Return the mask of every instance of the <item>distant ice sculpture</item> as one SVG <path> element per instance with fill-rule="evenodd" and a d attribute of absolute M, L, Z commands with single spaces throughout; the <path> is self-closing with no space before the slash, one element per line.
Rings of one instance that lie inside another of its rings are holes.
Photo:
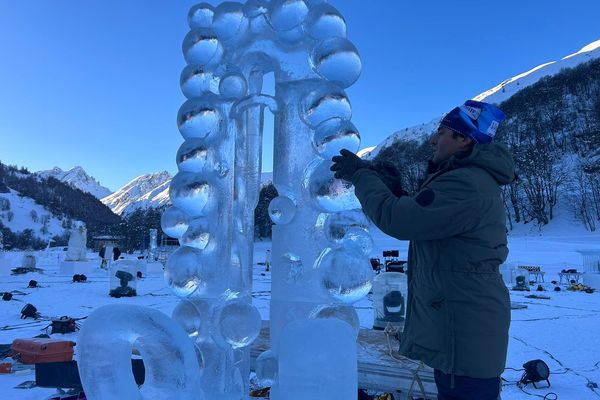
<path fill-rule="evenodd" d="M 350 400 L 357 397 L 356 322 L 348 307 L 370 291 L 372 270 L 368 258 L 372 243 L 351 185 L 332 176 L 330 158 L 342 148 L 358 151 L 361 134 L 351 122 L 352 108 L 344 89 L 353 84 L 360 75 L 362 64 L 355 46 L 348 40 L 345 20 L 336 9 L 322 0 L 250 0 L 245 3 L 225 2 L 216 7 L 204 2 L 193 6 L 188 13 L 189 32 L 183 40 L 183 55 L 187 64 L 180 76 L 180 86 L 187 100 L 181 105 L 175 121 L 184 140 L 176 154 L 177 172 L 168 188 L 172 206 L 164 212 L 160 223 L 164 233 L 179 239 L 181 247 L 169 257 L 165 269 L 165 282 L 182 301 L 172 315 L 195 345 L 194 353 L 203 371 L 200 383 L 208 399 L 242 399 L 248 388 L 249 346 L 262 329 L 259 313 L 251 303 L 253 255 L 254 214 L 260 187 L 262 142 L 265 108 L 275 115 L 273 181 L 279 195 L 268 207 L 273 222 L 271 319 L 269 328 L 273 347 L 257 359 L 262 379 L 274 383 L 273 400 L 340 398 Z M 273 72 L 276 93 L 263 93 L 263 78 Z M 309 368 L 312 363 L 324 361 L 320 366 Z"/>
<path fill-rule="evenodd" d="M 150 262 L 156 261 L 157 257 L 157 229 L 150 229 L 149 232 L 149 239 L 148 254 L 147 261 Z"/>
<path fill-rule="evenodd" d="M 87 230 L 83 224 L 82 224 L 77 227 L 72 228 L 70 231 L 70 235 L 68 243 L 68 248 L 66 257 L 65 261 L 86 261 L 86 252 L 87 234 Z"/>

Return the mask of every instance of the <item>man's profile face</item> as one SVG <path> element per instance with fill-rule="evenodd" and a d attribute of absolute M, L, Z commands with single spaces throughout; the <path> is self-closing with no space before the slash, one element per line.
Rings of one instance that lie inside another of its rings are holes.
<path fill-rule="evenodd" d="M 429 141 L 432 146 L 434 151 L 432 160 L 435 164 L 439 164 L 447 160 L 456 153 L 464 151 L 471 145 L 472 141 L 470 138 L 460 135 L 454 135 L 452 130 L 444 126 L 440 126 L 435 134 L 433 134 Z"/>

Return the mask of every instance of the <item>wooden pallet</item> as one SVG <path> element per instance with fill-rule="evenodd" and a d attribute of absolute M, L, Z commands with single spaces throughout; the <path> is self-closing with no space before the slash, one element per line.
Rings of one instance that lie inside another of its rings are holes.
<path fill-rule="evenodd" d="M 397 400 L 408 400 L 422 398 L 429 400 L 437 399 L 437 393 L 433 376 L 433 370 L 428 367 L 404 358 L 397 353 L 398 342 L 393 338 L 388 339 L 387 335 L 382 331 L 367 329 L 360 329 L 357 344 L 358 372 L 358 379 L 359 387 L 363 389 L 374 390 L 393 393 Z M 260 336 L 251 344 L 251 367 L 254 371 L 256 358 L 264 351 L 270 348 L 270 339 L 268 321 L 264 321 Z M 418 384 L 418 379 L 423 384 L 424 396 Z M 410 389 L 413 385 L 411 398 L 407 397 Z M 390 355 L 390 346 L 392 350 Z"/>

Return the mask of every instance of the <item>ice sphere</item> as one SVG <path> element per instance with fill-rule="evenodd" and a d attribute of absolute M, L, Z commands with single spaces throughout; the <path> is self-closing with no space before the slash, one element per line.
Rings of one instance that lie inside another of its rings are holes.
<path fill-rule="evenodd" d="M 344 236 L 342 241 L 342 245 L 345 250 L 350 253 L 358 253 L 367 256 L 369 256 L 373 248 L 373 240 L 370 234 L 364 229 L 357 227 L 350 227 L 346 232 Z"/>
<path fill-rule="evenodd" d="M 205 216 L 209 215 L 217 209 L 218 203 L 219 191 L 215 183 L 200 175 L 188 172 L 178 172 L 172 180 L 169 189 L 169 195 L 173 205 L 185 211 L 190 217 L 194 217 L 203 215 Z"/>
<path fill-rule="evenodd" d="M 215 32 L 220 39 L 225 42 L 231 42 L 231 44 L 239 44 L 247 34 L 249 23 L 248 19 L 244 13 L 244 8 L 243 4 L 235 2 L 224 2 L 215 8 L 213 20 L 213 25 Z"/>
<path fill-rule="evenodd" d="M 362 67 L 361 60 L 355 47 L 351 42 L 344 38 L 330 38 L 324 40 L 318 44 L 311 54 L 311 59 L 314 69 L 323 77 L 345 88 L 353 84 L 359 77 Z"/>
<path fill-rule="evenodd" d="M 196 298 L 191 299 L 181 299 L 174 309 L 171 318 L 183 328 L 189 336 L 198 340 L 206 339 L 210 337 L 211 316 L 212 314 L 210 302 L 204 299 Z"/>
<path fill-rule="evenodd" d="M 318 306 L 309 313 L 309 318 L 315 319 L 318 318 L 336 318 L 349 324 L 357 337 L 360 329 L 360 324 L 358 315 L 354 307 L 350 305 L 338 304 L 332 303 L 334 304 L 327 304 Z"/>
<path fill-rule="evenodd" d="M 183 94 L 189 99 L 194 97 L 198 97 L 207 92 L 218 94 L 218 86 L 219 82 L 217 78 L 215 77 L 214 68 L 194 64 L 186 66 L 182 71 L 180 78 L 180 86 Z"/>
<path fill-rule="evenodd" d="M 189 226 L 185 233 L 181 237 L 180 241 L 182 245 L 193 247 L 200 250 L 203 250 L 209 245 L 211 236 L 210 231 L 211 231 L 209 222 L 206 217 L 197 217 L 190 221 Z"/>
<path fill-rule="evenodd" d="M 301 103 L 301 117 L 310 127 L 315 128 L 324 121 L 333 118 L 339 118 L 343 120 L 349 120 L 352 114 L 351 105 L 344 91 L 338 86 L 329 82 L 324 83 L 322 87 L 308 93 Z"/>
<path fill-rule="evenodd" d="M 234 69 L 230 69 L 222 75 L 220 79 L 219 88 L 220 93 L 223 97 L 228 98 L 240 99 L 246 95 L 247 91 L 247 83 L 245 78 L 241 72 Z"/>
<path fill-rule="evenodd" d="M 211 93 L 205 93 L 203 96 L 187 100 L 180 108 L 177 117 L 177 121 L 178 127 L 184 139 L 203 138 L 215 137 L 218 133 L 222 122 L 219 107 L 219 100 L 217 96 Z"/>
<path fill-rule="evenodd" d="M 207 145 L 205 140 L 201 139 L 191 139 L 183 142 L 177 152 L 176 161 L 179 171 L 196 173 L 205 172 L 213 168 L 215 155 L 214 154 L 214 147 Z"/>
<path fill-rule="evenodd" d="M 270 5 L 269 14 L 269 20 L 272 27 L 278 31 L 288 31 L 300 25 L 305 19 L 309 9 L 303 0 L 273 0 Z"/>
<path fill-rule="evenodd" d="M 200 371 L 193 343 L 182 329 L 164 314 L 151 308 L 133 305 L 116 304 L 99 307 L 88 317 L 79 334 L 77 346 L 79 375 L 87 398 L 91 400 L 120 399 L 136 400 L 149 399 L 182 400 L 201 400 L 205 398 L 198 380 Z M 144 384 L 140 389 L 133 378 L 131 366 L 131 352 L 133 345 L 139 350 L 143 358 L 146 371 Z"/>
<path fill-rule="evenodd" d="M 278 380 L 271 390 L 271 400 L 336 399 L 357 399 L 358 380 L 356 336 L 347 323 L 331 318 L 295 320 L 285 326 L 281 334 L 279 349 L 279 361 Z"/>
<path fill-rule="evenodd" d="M 354 193 L 354 188 L 351 183 L 343 180 L 334 178 L 334 174 L 330 169 L 331 164 L 330 160 L 314 159 L 306 168 L 302 182 L 302 186 L 305 197 L 317 210 L 328 212 L 335 212 L 351 210 L 360 208 L 360 204 Z"/>
<path fill-rule="evenodd" d="M 258 380 L 258 384 L 262 387 L 271 387 L 275 383 L 277 379 L 278 369 L 278 361 L 272 350 L 267 350 L 263 352 L 256 358 L 255 367 L 256 376 Z"/>
<path fill-rule="evenodd" d="M 367 256 L 347 253 L 341 249 L 336 249 L 326 248 L 315 262 L 316 267 L 318 268 L 322 286 L 327 293 L 335 299 L 345 303 L 352 303 L 362 298 L 368 294 L 372 285 L 372 277 L 373 271 Z"/>
<path fill-rule="evenodd" d="M 182 297 L 190 296 L 197 291 L 204 292 L 209 284 L 217 277 L 217 266 L 214 261 L 212 253 L 206 254 L 195 248 L 186 246 L 181 246 L 174 252 L 168 258 L 164 274 L 166 283 L 175 295 Z"/>
<path fill-rule="evenodd" d="M 280 225 L 288 224 L 294 218 L 296 211 L 296 205 L 293 200 L 286 196 L 279 196 L 271 200 L 268 207 L 269 215 L 273 223 Z"/>
<path fill-rule="evenodd" d="M 306 30 L 313 39 L 322 40 L 331 37 L 340 37 L 345 38 L 347 33 L 346 23 L 339 11 L 332 6 L 326 3 L 318 4 L 310 10 L 305 24 L 306 26 Z"/>
<path fill-rule="evenodd" d="M 261 319 L 260 314 L 255 306 L 241 298 L 227 300 L 224 304 L 218 305 L 215 314 L 215 328 L 213 333 L 213 337 L 217 343 L 226 343 L 233 348 L 241 348 L 247 346 L 254 341 L 260 333 L 261 325 Z"/>
<path fill-rule="evenodd" d="M 298 255 L 288 252 L 283 255 L 285 262 L 290 268 L 287 279 L 288 282 L 298 282 L 302 277 L 304 273 L 304 267 L 301 259 Z"/>
<path fill-rule="evenodd" d="M 348 230 L 354 227 L 365 230 L 369 228 L 369 223 L 363 212 L 360 210 L 353 210 L 344 212 L 328 214 L 325 217 L 322 221 L 322 226 L 317 225 L 317 228 L 322 228 L 327 239 L 337 244 L 341 245 Z"/>
<path fill-rule="evenodd" d="M 182 46 L 184 57 L 188 64 L 209 65 L 215 66 L 221 62 L 223 54 L 223 48 L 221 43 L 214 31 L 210 28 L 197 28 L 191 30 L 185 37 Z"/>
<path fill-rule="evenodd" d="M 211 27 L 214 13 L 214 9 L 212 5 L 203 2 L 195 5 L 191 7 L 188 13 L 188 24 L 191 29 L 202 28 L 207 28 Z"/>
<path fill-rule="evenodd" d="M 163 213 L 161 217 L 161 228 L 164 233 L 170 237 L 176 238 L 178 239 L 184 234 L 188 227 L 189 216 L 182 210 L 176 207 L 168 207 Z"/>
<path fill-rule="evenodd" d="M 333 156 L 338 155 L 340 150 L 345 148 L 353 152 L 358 152 L 360 145 L 360 136 L 358 131 L 353 124 L 349 121 L 336 118 L 332 118 L 320 124 L 316 129 L 313 136 L 313 145 L 316 151 L 325 159 L 330 160 Z"/>

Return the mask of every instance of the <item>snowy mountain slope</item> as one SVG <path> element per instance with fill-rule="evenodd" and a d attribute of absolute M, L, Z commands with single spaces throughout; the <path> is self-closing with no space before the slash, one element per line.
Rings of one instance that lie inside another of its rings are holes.
<path fill-rule="evenodd" d="M 108 196 L 112 193 L 111 190 L 103 186 L 94 178 L 86 173 L 84 169 L 79 166 L 72 167 L 72 169 L 65 171 L 58 167 L 55 167 L 50 170 L 40 171 L 36 172 L 37 175 L 43 178 L 52 177 L 66 183 L 85 192 L 87 192 L 99 199 Z"/>
<path fill-rule="evenodd" d="M 169 193 L 169 187 L 172 177 L 167 171 L 140 176 L 134 179 L 112 194 L 100 200 L 111 208 L 114 213 L 121 215 L 126 215 L 134 211 L 139 208 L 160 207 L 170 204 Z M 265 184 L 273 181 L 273 172 L 263 172 L 261 176 L 261 182 Z"/>
<path fill-rule="evenodd" d="M 155 173 L 138 176 L 112 194 L 101 199 L 104 204 L 111 208 L 114 213 L 121 215 L 126 214 L 140 207 L 157 207 L 168 203 L 168 186 L 172 177 L 170 173 L 165 171 Z"/>
<path fill-rule="evenodd" d="M 33 230 L 35 235 L 45 241 L 55 235 L 62 235 L 65 229 L 62 225 L 64 220 L 57 218 L 48 210 L 30 198 L 22 196 L 16 191 L 11 189 L 9 193 L 0 193 L 0 199 L 4 198 L 10 202 L 10 210 L 0 211 L 0 220 L 4 226 L 8 228 L 13 232 L 21 232 L 27 229 Z M 46 227 L 44 230 L 44 220 Z"/>
<path fill-rule="evenodd" d="M 600 57 L 600 39 L 587 45 L 577 52 L 561 59 L 561 60 L 548 62 L 538 66 L 528 71 L 506 80 L 494 87 L 472 98 L 478 101 L 484 101 L 499 104 L 512 96 L 519 91 L 537 82 L 542 78 L 558 74 L 561 70 L 574 67 L 580 64 Z M 365 158 L 370 159 L 374 158 L 382 149 L 401 139 L 406 141 L 411 140 L 421 142 L 433 133 L 438 126 L 442 116 L 439 116 L 426 123 L 415 126 L 404 128 L 395 132 L 389 136 L 383 141 L 377 145 L 375 149 L 366 154 Z"/>

